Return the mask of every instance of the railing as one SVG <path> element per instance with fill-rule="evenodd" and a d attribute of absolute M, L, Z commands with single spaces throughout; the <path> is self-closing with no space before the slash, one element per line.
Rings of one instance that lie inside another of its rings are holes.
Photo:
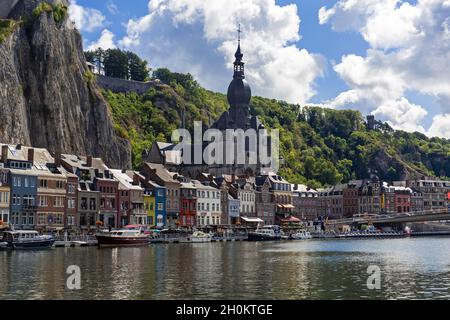
<path fill-rule="evenodd" d="M 66 239 L 64 235 L 59 235 L 55 237 L 56 241 L 77 241 L 86 242 L 95 241 L 96 239 L 95 235 L 68 235 Z"/>
<path fill-rule="evenodd" d="M 332 220 L 328 221 L 328 225 L 339 224 L 348 224 L 366 222 L 376 222 L 382 220 L 387 220 L 391 219 L 392 220 L 400 218 L 409 218 L 425 216 L 445 214 L 449 214 L 450 219 L 450 213 L 448 209 L 442 208 L 443 209 L 427 210 L 415 212 L 408 212 L 391 214 L 373 215 L 363 215 L 363 216 L 344 219 Z"/>

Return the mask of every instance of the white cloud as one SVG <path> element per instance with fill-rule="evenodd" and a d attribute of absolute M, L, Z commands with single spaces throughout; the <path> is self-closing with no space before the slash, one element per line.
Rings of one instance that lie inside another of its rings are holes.
<path fill-rule="evenodd" d="M 107 4 L 107 8 L 109 12 L 113 15 L 117 14 L 119 10 L 117 6 L 114 2 L 111 1 Z"/>
<path fill-rule="evenodd" d="M 296 47 L 293 43 L 301 39 L 299 32 L 300 22 L 296 5 L 278 6 L 274 0 L 217 0 L 213 1 L 189 0 L 151 0 L 148 6 L 150 13 L 138 19 L 130 20 L 127 25 L 127 35 L 119 42 L 121 46 L 145 54 L 153 66 L 165 66 L 181 72 L 190 72 L 204 85 L 209 88 L 223 91 L 232 76 L 222 77 L 224 71 L 232 69 L 233 56 L 236 49 L 237 25 L 241 23 L 243 32 L 242 47 L 246 64 L 246 73 L 253 90 L 257 94 L 299 103 L 305 103 L 315 95 L 314 80 L 323 74 L 325 61 L 322 57 Z"/>
<path fill-rule="evenodd" d="M 96 50 L 97 48 L 101 48 L 105 50 L 110 49 L 116 48 L 115 42 L 114 41 L 115 35 L 110 30 L 106 29 L 104 29 L 101 34 L 100 38 L 96 41 L 91 43 L 88 47 L 87 50 Z"/>
<path fill-rule="evenodd" d="M 419 124 L 427 114 L 427 111 L 422 107 L 418 105 L 410 103 L 406 98 L 402 98 L 398 100 L 391 100 L 386 102 L 378 107 L 372 114 L 376 116 L 381 115 L 384 117 L 391 127 L 399 130 L 410 131 L 417 131 L 425 134 L 425 129 Z"/>
<path fill-rule="evenodd" d="M 406 92 L 414 92 L 435 97 L 446 114 L 450 109 L 450 40 L 449 25 L 450 7 L 447 0 L 418 0 L 416 4 L 398 0 L 341 0 L 329 9 L 324 7 L 319 10 L 319 23 L 324 24 L 329 23 L 335 31 L 353 30 L 359 32 L 370 46 L 365 56 L 347 55 L 342 57 L 341 62 L 334 66 L 334 69 L 350 88 L 328 103 L 330 107 L 347 107 L 351 105 L 364 105 L 367 112 L 373 111 L 384 120 L 390 121 L 394 126 L 408 130 L 417 130 L 425 132 L 419 123 L 427 114 L 423 107 L 409 102 L 405 97 Z M 429 129 L 429 134 L 437 131 Z"/>
<path fill-rule="evenodd" d="M 430 136 L 435 136 L 445 138 L 449 138 L 450 136 L 450 114 L 440 114 L 442 115 L 438 115 L 433 118 L 433 122 L 428 132 Z"/>
<path fill-rule="evenodd" d="M 76 0 L 70 0 L 69 12 L 70 18 L 73 22 L 74 21 L 77 28 L 82 31 L 91 32 L 104 26 L 105 21 L 106 19 L 104 15 L 98 10 L 81 6 L 77 4 Z"/>

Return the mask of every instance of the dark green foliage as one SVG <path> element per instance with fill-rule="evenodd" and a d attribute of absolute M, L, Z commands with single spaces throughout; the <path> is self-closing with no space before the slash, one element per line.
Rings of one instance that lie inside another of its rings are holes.
<path fill-rule="evenodd" d="M 140 58 L 135 54 L 129 51 L 123 51 L 119 49 L 111 49 L 105 50 L 98 48 L 97 50 L 85 52 L 86 61 L 93 63 L 101 73 L 107 76 L 122 79 L 140 81 L 147 81 L 149 78 L 149 73 L 150 71 L 147 66 L 148 62 Z"/>
<path fill-rule="evenodd" d="M 6 19 L 0 19 L 0 43 L 1 43 L 5 40 L 10 36 L 11 36 L 17 26 L 18 27 L 20 24 L 20 22 L 14 20 Z"/>
<path fill-rule="evenodd" d="M 105 52 L 104 62 L 103 63 L 104 67 L 105 75 L 111 77 L 125 79 L 129 79 L 128 74 L 128 59 L 125 53 L 118 49 L 110 49 Z"/>
<path fill-rule="evenodd" d="M 325 109 L 317 107 L 302 107 L 284 102 L 253 96 L 251 103 L 251 114 L 258 115 L 266 127 L 280 130 L 280 152 L 286 162 L 279 173 L 293 183 L 303 183 L 315 188 L 355 179 L 369 178 L 371 173 L 375 173 L 382 179 L 389 181 L 400 179 L 403 170 L 421 175 L 450 176 L 450 140 L 435 138 L 429 138 L 419 133 L 408 133 L 401 131 L 395 131 L 385 123 L 377 122 L 377 130 L 367 131 L 363 117 L 359 111 Z M 173 73 L 166 69 L 158 69 L 152 75 L 168 85 L 162 85 L 152 89 L 146 95 L 105 93 L 107 99 L 110 103 L 116 124 L 128 135 L 133 147 L 133 164 L 137 168 L 141 161 L 141 150 L 150 147 L 153 141 L 158 140 L 170 141 L 171 130 L 181 126 L 183 111 L 186 117 L 186 127 L 191 128 L 194 120 L 202 120 L 206 125 L 217 119 L 228 107 L 225 95 L 208 91 L 200 87 L 190 74 Z"/>
<path fill-rule="evenodd" d="M 143 60 L 140 59 L 135 53 L 131 52 L 127 51 L 129 52 L 126 52 L 127 58 L 128 59 L 129 79 L 137 81 L 144 81 L 148 80 L 149 75 L 149 71 L 147 67 L 147 61 Z"/>

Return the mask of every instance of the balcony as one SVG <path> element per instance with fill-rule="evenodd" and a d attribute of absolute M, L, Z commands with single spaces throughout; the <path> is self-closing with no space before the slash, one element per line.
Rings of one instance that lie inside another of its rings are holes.
<path fill-rule="evenodd" d="M 131 213 L 133 214 L 131 215 L 147 215 L 147 212 L 143 209 L 133 209 Z"/>
<path fill-rule="evenodd" d="M 22 211 L 27 212 L 36 212 L 38 208 L 36 205 L 30 205 L 26 204 L 28 205 L 22 205 Z"/>

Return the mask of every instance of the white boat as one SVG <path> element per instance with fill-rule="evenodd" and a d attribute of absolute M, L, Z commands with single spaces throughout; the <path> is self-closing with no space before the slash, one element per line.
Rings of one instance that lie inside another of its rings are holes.
<path fill-rule="evenodd" d="M 15 249 L 42 249 L 51 248 L 55 242 L 55 240 L 52 236 L 46 235 L 41 235 L 36 231 L 28 231 L 21 230 L 17 231 L 9 231 L 4 233 L 3 241 L 7 243 L 8 248 Z"/>
<path fill-rule="evenodd" d="M 200 243 L 211 242 L 212 240 L 212 235 L 208 233 L 205 233 L 201 231 L 195 231 L 189 239 L 190 239 L 190 242 L 195 243 Z"/>
<path fill-rule="evenodd" d="M 307 231 L 303 231 L 305 230 L 294 233 L 290 237 L 290 239 L 295 240 L 305 240 L 312 239 L 312 238 L 311 234 Z"/>

